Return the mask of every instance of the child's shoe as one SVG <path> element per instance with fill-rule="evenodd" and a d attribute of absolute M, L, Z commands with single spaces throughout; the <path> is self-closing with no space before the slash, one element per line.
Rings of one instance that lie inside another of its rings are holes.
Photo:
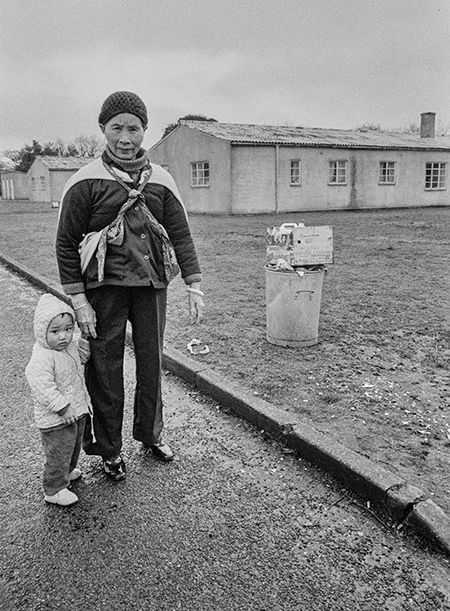
<path fill-rule="evenodd" d="M 106 474 L 114 481 L 119 481 L 125 479 L 126 475 L 126 469 L 125 464 L 120 455 L 114 459 L 103 459 L 103 468 Z"/>
<path fill-rule="evenodd" d="M 70 472 L 69 477 L 69 478 L 71 482 L 76 480 L 80 478 L 82 474 L 81 470 L 79 468 L 75 468 Z"/>
<path fill-rule="evenodd" d="M 62 506 L 68 506 L 77 503 L 78 499 L 77 495 L 70 491 L 66 487 L 53 495 L 44 495 L 44 499 L 47 503 L 54 504 Z"/>

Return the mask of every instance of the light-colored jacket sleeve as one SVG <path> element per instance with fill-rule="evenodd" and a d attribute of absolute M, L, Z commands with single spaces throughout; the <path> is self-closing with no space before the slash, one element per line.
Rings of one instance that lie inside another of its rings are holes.
<path fill-rule="evenodd" d="M 32 357 L 25 370 L 25 375 L 31 390 L 32 396 L 39 404 L 48 406 L 48 410 L 56 413 L 63 409 L 68 403 L 67 397 L 58 390 L 55 380 L 54 374 L 54 370 L 50 350 L 47 358 L 41 358 L 37 359 Z"/>

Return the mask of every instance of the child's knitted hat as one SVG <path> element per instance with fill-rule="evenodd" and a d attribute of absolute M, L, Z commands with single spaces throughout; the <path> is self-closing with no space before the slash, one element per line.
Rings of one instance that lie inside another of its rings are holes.
<path fill-rule="evenodd" d="M 140 97 L 133 93 L 128 91 L 118 91 L 107 97 L 103 103 L 98 120 L 100 125 L 104 125 L 112 118 L 118 114 L 125 113 L 129 113 L 138 117 L 141 121 L 145 129 L 148 123 L 147 109 Z"/>

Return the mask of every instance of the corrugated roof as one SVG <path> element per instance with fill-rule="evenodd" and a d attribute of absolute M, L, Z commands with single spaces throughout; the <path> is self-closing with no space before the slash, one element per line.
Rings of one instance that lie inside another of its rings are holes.
<path fill-rule="evenodd" d="M 450 150 L 450 136 L 437 136 L 433 138 L 422 138 L 418 135 L 369 130 L 351 130 L 262 125 L 222 123 L 218 122 L 181 120 L 180 124 L 238 145 L 243 144 L 258 144 L 267 145 L 282 144 L 292 146 L 350 148 L 379 149 Z"/>
<path fill-rule="evenodd" d="M 89 162 L 93 161 L 94 157 L 80 157 L 72 156 L 66 157 L 54 156 L 43 155 L 35 157 L 38 159 L 50 170 L 77 170 L 84 166 Z"/>

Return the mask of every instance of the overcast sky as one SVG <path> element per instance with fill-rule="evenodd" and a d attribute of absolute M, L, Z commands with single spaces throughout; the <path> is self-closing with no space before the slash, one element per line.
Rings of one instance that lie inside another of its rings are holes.
<path fill-rule="evenodd" d="M 131 90 L 144 98 L 151 119 L 144 143 L 149 146 L 160 138 L 165 126 L 187 113 L 204 114 L 223 122 L 296 125 L 351 129 L 363 123 L 378 123 L 388 129 L 419 122 L 421 112 L 436 111 L 438 123 L 450 124 L 450 0 L 158 0 L 0 0 L 0 149 L 19 148 L 35 139 L 44 142 L 61 138 L 67 142 L 81 134 L 98 134 L 97 116 L 104 98 L 115 90 Z"/>

